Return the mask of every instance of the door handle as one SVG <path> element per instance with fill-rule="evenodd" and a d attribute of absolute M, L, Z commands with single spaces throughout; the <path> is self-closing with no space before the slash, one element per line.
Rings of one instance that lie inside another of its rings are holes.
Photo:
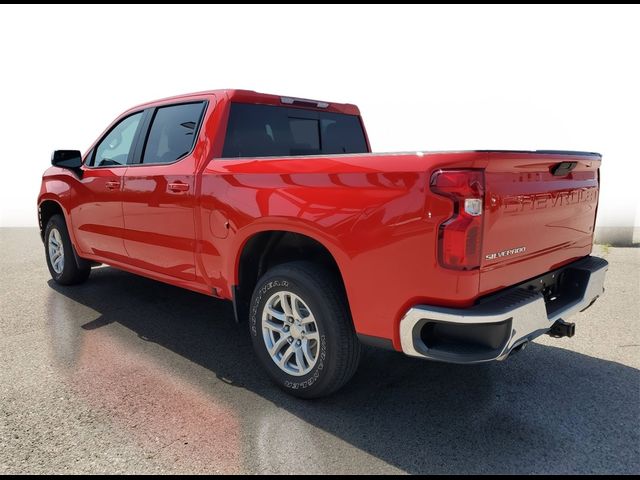
<path fill-rule="evenodd" d="M 119 189 L 120 185 L 121 185 L 119 181 L 107 181 L 105 185 L 108 190 L 114 190 Z"/>
<path fill-rule="evenodd" d="M 178 193 L 185 192 L 189 190 L 189 185 L 185 183 L 181 182 L 173 182 L 175 183 L 171 183 L 168 185 L 168 189 L 173 192 Z"/>

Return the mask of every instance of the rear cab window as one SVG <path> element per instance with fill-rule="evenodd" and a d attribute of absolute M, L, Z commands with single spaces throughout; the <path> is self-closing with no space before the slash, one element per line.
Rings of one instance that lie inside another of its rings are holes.
<path fill-rule="evenodd" d="M 224 158 L 286 156 L 363 153 L 368 153 L 368 148 L 359 116 L 287 107 L 238 103 L 232 103 L 222 156 Z"/>

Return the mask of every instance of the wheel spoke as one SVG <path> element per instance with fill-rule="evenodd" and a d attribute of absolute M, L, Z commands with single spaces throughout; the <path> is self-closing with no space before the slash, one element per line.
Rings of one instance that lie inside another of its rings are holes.
<path fill-rule="evenodd" d="M 292 311 L 294 319 L 298 321 L 302 321 L 303 320 L 303 316 L 300 310 L 300 302 L 298 298 L 292 298 Z"/>
<path fill-rule="evenodd" d="M 58 274 L 62 273 L 64 266 L 64 249 L 60 232 L 55 228 L 50 231 L 48 241 L 48 251 L 50 264 L 54 271 Z"/>
<path fill-rule="evenodd" d="M 309 315 L 301 319 L 301 323 L 302 325 L 315 324 L 315 319 L 313 315 L 314 314 L 309 313 Z"/>
<path fill-rule="evenodd" d="M 299 373 L 303 373 L 305 371 L 306 367 L 304 359 L 304 355 L 302 349 L 303 348 L 296 348 L 295 353 L 296 358 L 296 362 L 298 366 L 298 371 Z"/>
<path fill-rule="evenodd" d="M 319 342 L 319 333 L 317 332 L 309 332 L 305 334 L 305 339 L 311 341 L 309 340 L 314 340 Z"/>
<path fill-rule="evenodd" d="M 287 344 L 287 337 L 283 336 L 281 336 L 279 340 L 275 342 L 273 346 L 269 351 L 270 355 L 274 356 L 275 355 L 280 351 L 285 344 Z"/>
<path fill-rule="evenodd" d="M 290 317 L 294 315 L 293 314 L 291 304 L 291 295 L 287 292 L 281 292 L 280 295 L 280 300 L 281 306 L 285 314 Z"/>
<path fill-rule="evenodd" d="M 274 332 L 276 332 L 282 334 L 284 333 L 284 330 L 283 325 L 267 320 L 263 323 L 264 327 Z"/>
<path fill-rule="evenodd" d="M 285 369 L 284 368 L 291 357 L 292 356 L 293 356 L 295 352 L 294 348 L 291 344 L 288 349 L 285 351 L 280 360 L 277 364 L 281 367 L 279 368 Z"/>
<path fill-rule="evenodd" d="M 263 307 L 261 325 L 265 348 L 277 366 L 288 375 L 299 377 L 311 373 L 315 367 L 320 353 L 320 339 L 317 322 L 305 300 L 292 292 L 286 290 L 282 290 L 271 295 Z"/>
<path fill-rule="evenodd" d="M 276 319 L 282 322 L 286 322 L 286 314 L 282 312 L 279 312 L 272 307 L 268 307 L 270 308 L 267 308 L 267 314 Z"/>
<path fill-rule="evenodd" d="M 308 339 L 304 339 L 302 343 L 302 348 L 300 349 L 303 353 L 306 360 L 310 366 L 313 362 L 313 355 L 311 351 L 311 347 L 310 342 Z"/>

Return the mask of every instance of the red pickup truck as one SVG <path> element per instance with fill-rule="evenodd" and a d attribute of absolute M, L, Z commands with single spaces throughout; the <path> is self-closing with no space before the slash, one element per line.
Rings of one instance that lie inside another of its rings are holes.
<path fill-rule="evenodd" d="M 237 321 L 247 320 L 256 355 L 270 376 L 289 393 L 307 398 L 330 394 L 347 382 L 356 370 L 362 343 L 390 349 L 425 359 L 468 364 L 505 359 L 539 335 L 573 336 L 575 326 L 563 319 L 588 307 L 602 294 L 607 261 L 590 255 L 598 201 L 600 154 L 563 151 L 488 151 L 372 153 L 357 106 L 232 90 L 219 90 L 175 97 L 140 105 L 120 115 L 82 157 L 79 151 L 57 150 L 44 176 L 38 200 L 39 223 L 50 273 L 55 281 L 66 286 L 86 280 L 93 265 L 104 264 L 233 302 Z"/>

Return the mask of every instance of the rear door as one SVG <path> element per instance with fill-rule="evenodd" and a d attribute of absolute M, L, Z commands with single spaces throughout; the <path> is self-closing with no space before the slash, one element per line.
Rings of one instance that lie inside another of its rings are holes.
<path fill-rule="evenodd" d="M 142 127 L 144 112 L 137 112 L 122 119 L 101 139 L 88 155 L 82 168 L 83 175 L 79 182 L 77 198 L 81 199 L 81 203 L 74 205 L 71 211 L 71 218 L 80 252 L 118 261 L 127 261 L 127 254 L 124 244 L 124 226 L 122 204 L 123 177 L 127 168 L 127 164 L 131 157 L 136 140 Z"/>
<path fill-rule="evenodd" d="M 136 160 L 128 169 L 124 178 L 123 199 L 124 222 L 126 231 L 125 246 L 132 265 L 184 280 L 194 280 L 196 275 L 195 264 L 195 245 L 196 241 L 194 217 L 196 160 L 193 151 L 206 104 L 204 100 L 164 106 L 151 110 L 148 132 L 140 141 Z"/>
<path fill-rule="evenodd" d="M 592 246 L 594 225 L 598 201 L 600 156 L 596 154 L 565 152 L 489 152 L 485 175 L 485 212 L 480 285 L 481 292 L 509 286 L 541 274 L 589 254 Z"/>

